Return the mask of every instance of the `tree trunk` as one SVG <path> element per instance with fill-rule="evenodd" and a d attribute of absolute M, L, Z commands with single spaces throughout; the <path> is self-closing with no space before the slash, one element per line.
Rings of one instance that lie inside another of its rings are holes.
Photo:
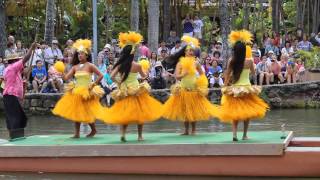
<path fill-rule="evenodd" d="M 261 31 L 262 29 L 265 33 L 266 32 L 264 28 L 263 14 L 264 10 L 263 2 L 261 0 L 260 3 L 260 15 L 259 20 L 261 23 Z"/>
<path fill-rule="evenodd" d="M 6 1 L 5 0 L 1 0 L 0 3 L 0 57 L 6 58 L 3 56 L 5 56 L 5 52 L 7 40 L 6 35 L 6 20 L 5 5 Z"/>
<path fill-rule="evenodd" d="M 131 9 L 130 24 L 130 29 L 133 31 L 138 31 L 139 29 L 139 0 L 131 0 Z"/>
<path fill-rule="evenodd" d="M 228 0 L 219 0 L 219 9 L 220 21 L 221 27 L 220 25 L 221 30 L 222 44 L 222 58 L 224 61 L 223 68 L 226 69 L 227 67 L 228 62 L 229 58 L 229 51 L 228 40 L 228 36 L 230 32 L 230 22 L 228 6 Z"/>
<path fill-rule="evenodd" d="M 175 14 L 175 29 L 178 35 L 180 34 L 179 28 L 180 30 L 179 26 L 180 27 L 178 15 L 179 15 L 178 12 L 178 2 L 177 1 L 179 0 L 174 0 L 174 4 Z"/>
<path fill-rule="evenodd" d="M 158 47 L 159 29 L 159 0 L 151 0 L 153 1 L 148 1 L 148 43 L 150 50 L 156 52 Z"/>
<path fill-rule="evenodd" d="M 280 7 L 280 1 L 278 0 L 272 0 L 272 30 L 277 33 L 279 33 L 280 19 L 280 13 L 279 9 L 280 11 L 279 5 Z"/>
<path fill-rule="evenodd" d="M 313 7 L 313 11 L 312 26 L 312 31 L 313 33 L 317 33 L 318 19 L 319 18 L 320 18 L 319 16 L 318 18 L 318 14 L 319 8 L 318 10 L 319 4 L 319 0 L 314 0 Z"/>
<path fill-rule="evenodd" d="M 45 30 L 45 34 L 44 38 L 45 42 L 49 45 L 51 45 L 54 35 L 54 28 L 55 10 L 55 0 L 47 0 L 46 11 L 46 15 Z"/>
<path fill-rule="evenodd" d="M 302 0 L 296 0 L 297 8 L 296 7 L 297 11 L 296 9 L 297 13 L 296 26 L 297 28 L 301 26 L 302 24 L 302 18 L 303 20 L 302 13 L 302 3 L 303 5 Z"/>
<path fill-rule="evenodd" d="M 257 8 L 257 4 L 256 0 L 253 0 L 253 6 L 254 4 L 253 12 L 253 16 L 252 31 L 255 32 L 256 32 L 256 28 L 257 22 L 256 24 L 257 20 L 257 12 L 258 12 Z"/>
<path fill-rule="evenodd" d="M 301 28 L 303 29 L 303 34 L 305 32 L 305 28 L 304 24 L 306 24 L 304 22 L 305 18 L 306 4 L 307 2 L 304 0 L 303 0 L 302 5 L 302 15 L 301 19 L 302 17 L 300 27 Z"/>
<path fill-rule="evenodd" d="M 243 0 L 243 4 L 244 16 L 243 24 L 243 28 L 249 30 L 249 7 L 250 3 L 246 0 Z"/>
<path fill-rule="evenodd" d="M 107 44 L 112 38 L 112 34 L 109 31 L 112 27 L 109 25 L 113 24 L 112 10 L 114 2 L 113 4 L 113 2 L 107 3 L 109 2 L 105 2 L 104 17 L 104 23 L 103 21 L 105 28 L 105 39 Z"/>
<path fill-rule="evenodd" d="M 166 41 L 168 39 L 170 31 L 171 23 L 171 18 L 170 14 L 171 16 L 170 7 L 170 0 L 163 0 L 163 40 Z"/>

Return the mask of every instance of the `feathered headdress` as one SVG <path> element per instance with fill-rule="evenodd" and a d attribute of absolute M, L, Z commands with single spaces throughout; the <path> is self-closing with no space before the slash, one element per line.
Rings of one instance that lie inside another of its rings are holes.
<path fill-rule="evenodd" d="M 87 54 L 89 54 L 91 51 L 92 44 L 91 40 L 87 39 L 79 39 L 73 44 L 73 48 L 75 48 L 77 52 L 83 52 Z"/>
<path fill-rule="evenodd" d="M 252 34 L 248 31 L 243 29 L 243 30 L 236 31 L 232 31 L 229 36 L 229 41 L 232 46 L 237 42 L 239 41 L 245 44 L 249 44 L 252 43 Z"/>
<path fill-rule="evenodd" d="M 184 35 L 181 39 L 181 41 L 185 42 L 187 44 L 187 48 L 189 47 L 193 49 L 198 48 L 200 47 L 200 43 L 199 43 L 198 39 L 188 36 Z"/>
<path fill-rule="evenodd" d="M 252 59 L 252 48 L 248 45 L 246 45 L 246 59 Z"/>
<path fill-rule="evenodd" d="M 130 45 L 135 46 L 141 43 L 142 39 L 143 41 L 143 36 L 139 33 L 131 31 L 127 32 L 129 33 L 122 33 L 122 31 L 119 35 L 119 45 L 122 49 L 123 48 L 127 45 Z"/>

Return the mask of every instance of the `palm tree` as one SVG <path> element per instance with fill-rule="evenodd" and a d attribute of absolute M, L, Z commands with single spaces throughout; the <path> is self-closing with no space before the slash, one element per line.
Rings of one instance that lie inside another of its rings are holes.
<path fill-rule="evenodd" d="M 5 53 L 6 45 L 6 27 L 5 22 L 6 18 L 5 9 L 5 5 L 6 1 L 4 0 L 0 0 L 0 36 L 1 34 L 0 39 L 0 57 L 4 57 Z"/>
<path fill-rule="evenodd" d="M 148 41 L 149 47 L 151 51 L 156 51 L 158 46 L 159 28 L 159 0 L 151 0 L 153 1 L 148 1 Z"/>
<path fill-rule="evenodd" d="M 163 40 L 166 40 L 169 36 L 170 28 L 171 24 L 171 20 L 170 5 L 170 0 L 163 0 Z"/>
<path fill-rule="evenodd" d="M 243 28 L 249 30 L 249 10 L 250 2 L 246 1 L 248 0 L 243 0 L 243 5 L 244 15 L 244 19 Z"/>
<path fill-rule="evenodd" d="M 130 23 L 130 29 L 134 31 L 138 31 L 139 29 L 139 0 L 131 0 L 131 8 Z"/>
<path fill-rule="evenodd" d="M 281 4 L 280 1 L 276 0 L 272 0 L 272 29 L 273 31 L 278 33 L 280 29 L 280 8 Z"/>
<path fill-rule="evenodd" d="M 223 65 L 224 68 L 226 68 L 228 63 L 229 51 L 228 40 L 228 36 L 230 32 L 230 20 L 228 8 L 228 0 L 220 0 L 219 5 L 219 12 L 221 23 L 221 28 L 222 46 L 222 58 L 223 58 L 225 63 Z"/>
<path fill-rule="evenodd" d="M 45 30 L 45 34 L 44 39 L 45 41 L 48 45 L 51 44 L 52 41 L 54 36 L 54 28 L 55 10 L 55 0 L 47 0 L 46 11 L 46 15 Z"/>

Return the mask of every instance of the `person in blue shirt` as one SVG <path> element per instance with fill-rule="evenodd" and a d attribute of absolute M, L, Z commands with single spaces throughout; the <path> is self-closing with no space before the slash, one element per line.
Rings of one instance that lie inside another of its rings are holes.
<path fill-rule="evenodd" d="M 47 77 L 48 75 L 46 70 L 41 60 L 37 60 L 36 62 L 36 66 L 33 68 L 32 73 L 33 82 L 32 80 L 33 90 L 33 92 L 38 93 L 39 93 L 39 89 L 41 89 L 40 92 L 41 94 L 43 91 L 47 86 Z"/>
<path fill-rule="evenodd" d="M 212 74 L 218 73 L 219 74 L 223 73 L 222 72 L 222 68 L 219 66 L 217 61 L 215 60 L 213 60 L 212 63 L 212 67 L 211 71 L 212 69 Z"/>
<path fill-rule="evenodd" d="M 113 82 L 110 75 L 113 68 L 112 64 L 111 66 L 110 64 L 105 72 L 101 72 L 103 73 L 103 80 L 101 81 L 101 85 L 105 92 L 103 99 L 105 105 L 110 106 L 115 102 L 113 101 L 115 100 L 111 99 L 110 93 L 117 88 L 117 87 L 116 83 Z"/>
<path fill-rule="evenodd" d="M 194 24 L 192 19 L 191 19 L 189 14 L 187 14 L 185 18 L 182 22 L 183 27 L 183 31 L 184 35 L 187 35 L 192 37 L 193 36 L 194 26 L 193 28 Z"/>

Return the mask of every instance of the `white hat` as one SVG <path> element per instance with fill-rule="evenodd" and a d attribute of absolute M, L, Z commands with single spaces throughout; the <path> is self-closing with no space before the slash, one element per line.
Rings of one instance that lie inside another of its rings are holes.
<path fill-rule="evenodd" d="M 110 51 L 112 48 L 113 47 L 109 44 L 106 44 L 104 47 L 104 48 L 108 48 Z"/>
<path fill-rule="evenodd" d="M 156 61 L 155 66 L 156 67 L 160 67 L 158 66 L 162 67 L 162 65 L 161 61 Z"/>
<path fill-rule="evenodd" d="M 58 40 L 52 40 L 52 44 L 58 44 Z"/>
<path fill-rule="evenodd" d="M 273 54 L 275 53 L 271 50 L 269 51 L 268 52 L 269 55 L 270 53 Z"/>

